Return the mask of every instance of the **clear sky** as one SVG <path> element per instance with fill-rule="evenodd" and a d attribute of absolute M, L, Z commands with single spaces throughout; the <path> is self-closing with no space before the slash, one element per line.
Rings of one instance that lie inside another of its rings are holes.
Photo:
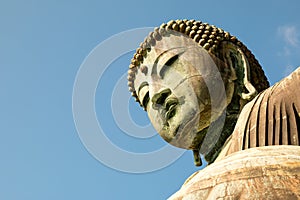
<path fill-rule="evenodd" d="M 220 27 L 236 36 L 251 49 L 263 67 L 272 85 L 281 79 L 300 65 L 300 2 L 296 0 L 282 1 L 276 0 L 264 1 L 260 0 L 244 1 L 233 0 L 195 1 L 40 1 L 22 1 L 10 0 L 0 2 L 0 130 L 1 137 L 0 144 L 0 199 L 10 200 L 25 199 L 31 200 L 50 199 L 165 199 L 181 187 L 186 178 L 198 169 L 193 166 L 192 152 L 184 152 L 180 158 L 161 169 L 152 172 L 140 173 L 148 167 L 149 160 L 144 160 L 145 165 L 138 169 L 139 173 L 120 172 L 127 166 L 136 162 L 116 154 L 108 149 L 102 148 L 101 142 L 95 140 L 95 146 L 104 155 L 108 155 L 112 161 L 120 160 L 110 168 L 98 160 L 96 155 L 89 153 L 80 139 L 80 133 L 76 129 L 72 109 L 72 98 L 74 83 L 84 60 L 97 45 L 114 35 L 130 29 L 157 26 L 172 19 L 197 19 Z M 145 112 L 131 100 L 126 99 L 126 94 L 113 92 L 122 87 L 119 81 L 125 75 L 132 52 L 116 56 L 109 66 L 103 66 L 104 58 L 97 56 L 98 70 L 104 70 L 95 91 L 95 112 L 103 132 L 110 141 L 120 148 L 130 152 L 143 153 L 147 154 L 166 146 L 165 142 L 155 135 L 148 134 L 147 129 L 132 127 L 132 132 L 149 137 L 144 139 L 130 136 L 117 124 L 123 121 L 115 115 L 125 118 L 129 116 L 113 110 L 123 98 L 134 122 L 142 126 L 149 123 Z M 106 47 L 106 52 L 115 54 L 117 46 Z M 150 163 L 161 162 L 159 155 Z M 79 95 L 85 98 L 85 89 Z M 140 41 L 132 41 L 137 45 Z"/>

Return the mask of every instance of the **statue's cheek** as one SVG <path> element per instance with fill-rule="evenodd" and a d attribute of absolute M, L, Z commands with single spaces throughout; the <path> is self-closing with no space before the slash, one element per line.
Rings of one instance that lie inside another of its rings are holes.
<path fill-rule="evenodd" d="M 162 120 L 160 115 L 158 111 L 153 109 L 152 106 L 151 108 L 152 103 L 148 103 L 151 105 L 148 105 L 147 110 L 148 116 L 153 126 L 158 133 L 163 127 L 163 120 Z"/>

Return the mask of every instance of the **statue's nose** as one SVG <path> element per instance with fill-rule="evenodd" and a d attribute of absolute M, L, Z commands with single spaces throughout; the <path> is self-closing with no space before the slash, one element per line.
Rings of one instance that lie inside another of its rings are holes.
<path fill-rule="evenodd" d="M 162 106 L 163 106 L 166 99 L 170 94 L 171 96 L 171 90 L 168 88 L 166 88 L 161 90 L 157 93 L 153 95 L 152 100 L 151 100 L 153 104 L 152 104 L 153 109 L 157 110 Z"/>

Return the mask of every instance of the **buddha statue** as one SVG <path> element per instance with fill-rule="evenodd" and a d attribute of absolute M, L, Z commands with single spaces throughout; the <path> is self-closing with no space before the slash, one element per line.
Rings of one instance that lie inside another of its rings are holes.
<path fill-rule="evenodd" d="M 270 86 L 258 62 L 250 51 L 239 41 L 233 36 L 219 28 L 193 20 L 177 20 L 162 25 L 149 35 L 137 50 L 132 60 L 128 74 L 129 88 L 135 98 L 146 111 L 154 127 L 163 138 L 172 145 L 182 148 L 194 150 L 195 165 L 201 165 L 199 153 L 203 154 L 209 163 L 214 162 L 226 140 L 232 133 L 239 114 L 245 104 L 251 100 L 260 92 Z M 210 136 L 206 135 L 211 124 Z M 224 129 L 220 121 L 225 124 Z M 203 144 L 204 137 L 207 142 Z"/>
<path fill-rule="evenodd" d="M 235 37 L 223 30 L 212 25 L 193 20 L 173 20 L 152 31 L 136 50 L 128 70 L 128 85 L 133 97 L 147 112 L 153 126 L 164 140 L 177 147 L 192 150 L 194 154 L 194 161 L 197 166 L 201 165 L 200 153 L 204 156 L 209 165 L 202 172 L 197 172 L 188 179 L 182 189 L 186 193 L 193 194 L 195 198 L 186 199 L 205 199 L 210 195 L 211 199 L 219 198 L 226 193 L 227 197 L 243 197 L 249 199 L 253 193 L 258 192 L 258 196 L 254 196 L 253 199 L 271 197 L 272 190 L 266 192 L 256 189 L 267 187 L 264 183 L 273 184 L 276 178 L 284 177 L 285 182 L 277 187 L 283 191 L 274 193 L 275 197 L 287 195 L 291 197 L 299 197 L 300 193 L 297 186 L 300 182 L 297 174 L 300 172 L 300 97 L 300 68 L 278 83 L 271 87 L 259 63 L 249 49 Z M 221 168 L 229 163 L 233 163 L 233 159 L 241 159 L 233 170 Z M 179 192 L 171 199 L 183 199 L 183 193 Z M 254 181 L 254 186 L 244 190 L 237 187 L 250 185 Z M 255 154 L 260 155 L 261 160 L 255 165 Z M 199 181 L 211 186 L 198 186 Z M 274 173 L 274 168 L 283 174 Z M 283 172 L 280 163 L 286 167 Z M 255 170 L 261 174 L 254 176 Z M 211 174 L 210 179 L 206 177 L 207 173 Z M 272 170 L 268 175 L 264 171 Z M 297 183 L 292 187 L 290 183 Z M 278 148 L 274 145 L 283 145 Z"/>

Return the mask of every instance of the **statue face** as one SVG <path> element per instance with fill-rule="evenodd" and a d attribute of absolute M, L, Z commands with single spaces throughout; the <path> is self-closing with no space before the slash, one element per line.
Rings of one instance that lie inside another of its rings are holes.
<path fill-rule="evenodd" d="M 134 82 L 134 86 L 140 101 L 146 109 L 149 117 L 154 127 L 165 140 L 175 146 L 187 149 L 193 149 L 193 142 L 199 132 L 209 126 L 210 123 L 218 118 L 226 107 L 226 93 L 223 82 L 216 65 L 208 53 L 192 40 L 183 36 L 171 35 L 156 42 L 155 46 L 151 47 L 151 51 L 147 53 L 147 56 L 139 68 Z"/>

